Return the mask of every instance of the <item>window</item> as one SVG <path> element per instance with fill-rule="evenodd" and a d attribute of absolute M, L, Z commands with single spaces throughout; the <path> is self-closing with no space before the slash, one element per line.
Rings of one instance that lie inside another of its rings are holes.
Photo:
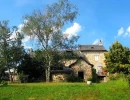
<path fill-rule="evenodd" d="M 98 61 L 99 59 L 99 55 L 95 55 L 95 61 Z"/>

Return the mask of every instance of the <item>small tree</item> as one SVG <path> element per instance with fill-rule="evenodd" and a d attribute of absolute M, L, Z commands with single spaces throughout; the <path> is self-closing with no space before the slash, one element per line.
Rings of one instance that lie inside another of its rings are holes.
<path fill-rule="evenodd" d="M 51 54 L 51 52 L 57 51 L 58 50 L 62 50 L 70 48 L 74 48 L 75 46 L 75 41 L 77 41 L 78 37 L 74 36 L 71 38 L 67 38 L 67 36 L 63 35 L 62 29 L 65 24 L 69 22 L 72 22 L 75 18 L 77 14 L 77 8 L 73 5 L 67 0 L 59 0 L 59 2 L 51 5 L 46 6 L 46 8 L 43 12 L 42 10 L 35 11 L 30 15 L 25 15 L 24 18 L 24 23 L 23 32 L 26 33 L 26 34 L 37 38 L 40 44 L 44 50 L 45 52 L 45 62 L 46 69 L 45 67 L 46 73 L 46 81 L 49 81 L 50 79 L 50 68 L 53 60 L 54 60 Z"/>

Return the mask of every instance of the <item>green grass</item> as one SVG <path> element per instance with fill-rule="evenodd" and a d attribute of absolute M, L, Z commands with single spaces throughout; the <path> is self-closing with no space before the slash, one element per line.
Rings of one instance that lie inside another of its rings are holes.
<path fill-rule="evenodd" d="M 0 87 L 0 100 L 130 100 L 130 89 L 126 81 L 122 79 L 120 79 L 116 81 L 112 81 L 105 83 L 96 84 L 90 85 L 90 86 L 85 83 L 35 83 L 17 84 L 9 84 L 8 86 L 4 87 Z"/>

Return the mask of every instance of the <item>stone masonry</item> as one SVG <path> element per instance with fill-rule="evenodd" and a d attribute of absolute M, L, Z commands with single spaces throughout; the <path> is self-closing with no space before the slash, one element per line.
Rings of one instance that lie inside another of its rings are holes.
<path fill-rule="evenodd" d="M 84 76 L 84 81 L 86 82 L 88 78 L 91 78 L 92 76 L 92 67 L 85 62 L 86 61 L 80 60 L 78 63 L 73 66 L 72 65 L 72 70 L 73 70 L 75 75 L 78 76 L 78 72 L 82 71 Z"/>
<path fill-rule="evenodd" d="M 96 52 L 82 52 L 86 57 L 86 59 L 87 57 L 89 62 L 90 62 L 95 66 L 99 64 L 103 66 L 101 67 L 105 67 L 104 59 L 105 60 L 104 52 L 98 51 L 99 52 L 94 51 Z M 95 60 L 95 56 L 98 56 L 99 57 L 97 61 Z"/>

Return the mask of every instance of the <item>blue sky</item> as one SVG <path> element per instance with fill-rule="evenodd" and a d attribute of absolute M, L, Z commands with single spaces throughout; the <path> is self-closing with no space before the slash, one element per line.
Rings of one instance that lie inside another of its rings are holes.
<path fill-rule="evenodd" d="M 99 40 L 102 40 L 105 47 L 108 50 L 111 45 L 117 40 L 122 44 L 125 46 L 130 47 L 130 1 L 128 0 L 70 0 L 70 2 L 77 6 L 79 10 L 79 14 L 72 24 L 66 25 L 64 32 L 70 33 L 70 36 L 74 34 L 75 35 L 76 34 L 80 36 L 79 41 L 78 39 L 78 44 L 94 44 L 98 43 Z M 30 14 L 33 10 L 38 9 L 42 9 L 44 8 L 46 4 L 51 4 L 59 0 L 0 0 L 0 20 L 9 20 L 10 22 L 10 26 L 15 26 L 13 25 L 20 26 L 22 23 L 22 16 L 26 14 Z M 24 44 L 26 47 L 30 47 L 32 46 L 31 42 L 27 43 L 29 38 L 27 36 L 25 40 L 24 38 Z"/>

